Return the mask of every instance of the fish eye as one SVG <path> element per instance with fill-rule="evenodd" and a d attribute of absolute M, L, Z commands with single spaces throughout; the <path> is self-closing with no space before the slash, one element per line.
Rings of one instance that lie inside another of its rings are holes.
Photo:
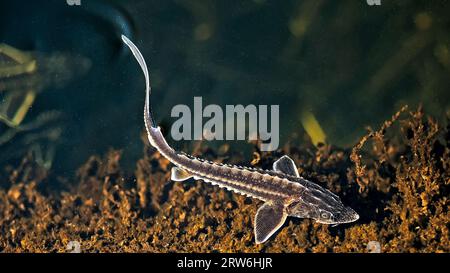
<path fill-rule="evenodd" d="M 326 212 L 321 212 L 321 218 L 326 219 L 328 219 L 330 216 L 330 214 Z"/>

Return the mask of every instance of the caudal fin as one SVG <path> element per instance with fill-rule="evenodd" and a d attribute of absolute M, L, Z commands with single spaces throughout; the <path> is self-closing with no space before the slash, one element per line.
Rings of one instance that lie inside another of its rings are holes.
<path fill-rule="evenodd" d="M 157 127 L 155 122 L 154 121 L 151 109 L 150 100 L 150 95 L 151 89 L 148 70 L 144 57 L 134 43 L 130 40 L 124 35 L 120 35 L 123 41 L 129 48 L 133 54 L 135 58 L 139 64 L 144 74 L 145 79 L 146 91 L 146 97 L 144 111 L 145 123 L 147 130 L 148 131 L 149 131 L 149 127 L 153 127 L 153 128 Z"/>

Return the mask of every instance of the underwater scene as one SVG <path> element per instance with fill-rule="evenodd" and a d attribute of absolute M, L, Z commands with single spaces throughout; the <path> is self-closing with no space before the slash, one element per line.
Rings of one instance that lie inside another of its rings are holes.
<path fill-rule="evenodd" d="M 163 0 L 0 0 L 0 252 L 13 253 L 59 252 L 100 253 L 120 252 L 159 253 L 417 253 L 450 253 L 450 1 L 324 0 L 169 1 Z"/>

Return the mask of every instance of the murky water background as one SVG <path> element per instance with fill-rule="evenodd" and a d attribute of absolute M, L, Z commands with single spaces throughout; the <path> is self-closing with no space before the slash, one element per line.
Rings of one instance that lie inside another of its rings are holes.
<path fill-rule="evenodd" d="M 345 147 L 351 147 L 365 131 L 365 126 L 374 126 L 387 119 L 403 105 L 408 104 L 412 107 L 422 104 L 428 113 L 443 121 L 449 109 L 450 64 L 449 21 L 450 4 L 446 1 L 413 1 L 394 3 L 382 0 L 380 6 L 370 6 L 364 1 L 266 1 L 262 0 L 246 1 L 95 1 L 81 0 L 81 6 L 69 6 L 64 0 L 38 1 L 1 1 L 0 6 L 0 42 L 20 50 L 36 52 L 46 62 L 59 51 L 73 61 L 65 64 L 64 69 L 73 72 L 68 78 L 63 70 L 36 72 L 37 77 L 47 84 L 19 89 L 18 85 L 29 82 L 29 78 L 20 78 L 12 86 L 6 77 L 0 78 L 0 83 L 8 83 L 8 88 L 0 91 L 1 103 L 6 101 L 7 94 L 31 89 L 39 91 L 20 125 L 39 124 L 31 130 L 23 130 L 0 145 L 2 165 L 9 160 L 14 160 L 16 152 L 40 148 L 44 162 L 51 162 L 51 169 L 68 176 L 92 154 L 104 154 L 110 147 L 123 149 L 123 166 L 132 173 L 136 160 L 142 156 L 142 142 L 140 136 L 143 129 L 142 110 L 144 99 L 144 80 L 138 66 L 120 41 L 120 34 L 124 33 L 138 45 L 147 59 L 151 72 L 154 112 L 157 120 L 168 132 L 175 119 L 170 117 L 171 108 L 177 104 L 193 105 L 193 96 L 202 96 L 204 104 L 217 104 L 223 107 L 227 104 L 280 104 L 280 146 L 293 134 L 306 135 L 302 117 L 313 116 L 324 132 L 328 143 Z M 61 115 L 45 126 L 35 122 L 39 114 L 55 111 Z M 244 142 L 231 143 L 231 149 L 252 148 Z M 57 138 L 46 137 L 52 132 L 49 128 L 61 128 Z M 177 148 L 189 147 L 189 142 L 176 143 L 169 139 Z M 1 124 L 0 136 L 9 131 L 11 127 Z M 89 70 L 76 61 L 89 59 Z M 54 148 L 54 155 L 44 152 Z M 54 81 L 44 81 L 53 77 Z"/>

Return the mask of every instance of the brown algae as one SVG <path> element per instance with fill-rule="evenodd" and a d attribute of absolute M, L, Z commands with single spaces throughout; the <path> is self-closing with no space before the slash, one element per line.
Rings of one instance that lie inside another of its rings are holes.
<path fill-rule="evenodd" d="M 295 139 L 277 152 L 263 153 L 256 151 L 254 165 L 266 169 L 282 154 L 290 154 L 297 164 L 301 175 L 335 192 L 361 215 L 360 220 L 354 223 L 333 227 L 316 223 L 312 220 L 289 218 L 280 230 L 270 241 L 260 245 L 254 243 L 252 225 L 253 217 L 261 203 L 198 181 L 170 182 L 170 163 L 146 144 L 143 158 L 138 161 L 134 178 L 125 176 L 120 167 L 120 151 L 111 151 L 103 158 L 93 156 L 77 171 L 77 182 L 70 182 L 65 178 L 56 176 L 36 164 L 30 156 L 25 157 L 19 166 L 5 166 L 0 175 L 0 252 L 66 252 L 70 241 L 79 241 L 81 252 L 369 252 L 368 242 L 378 242 L 382 252 L 449 252 L 449 183 L 450 126 L 442 127 L 419 108 L 418 111 L 398 113 L 377 131 L 370 131 L 353 150 L 340 149 L 329 145 L 295 144 Z M 203 145 L 197 148 L 205 157 L 226 163 L 246 165 L 250 160 L 223 147 L 218 153 Z"/>

